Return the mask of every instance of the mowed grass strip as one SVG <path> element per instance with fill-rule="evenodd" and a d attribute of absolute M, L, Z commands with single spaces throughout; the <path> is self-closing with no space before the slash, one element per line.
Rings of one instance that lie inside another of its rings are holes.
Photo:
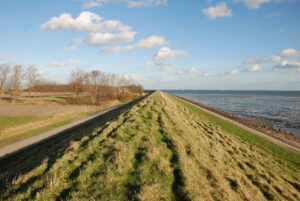
<path fill-rule="evenodd" d="M 61 114 L 53 116 L 0 116 L 0 124 L 5 129 L 1 130 L 0 128 L 0 147 L 31 137 L 53 129 L 70 123 L 79 117 L 83 116 L 87 114 L 95 111 L 95 109 L 91 110 L 87 110 L 78 112 L 75 111 L 72 113 Z"/>
<path fill-rule="evenodd" d="M 1 193 L 0 200 L 300 200 L 299 182 L 297 178 L 300 172 L 296 162 L 290 162 L 291 158 L 284 159 L 284 155 L 274 156 L 273 152 L 277 150 L 277 145 L 262 148 L 255 138 L 245 136 L 241 137 L 243 131 L 235 125 L 230 125 L 234 132 L 219 123 L 227 124 L 227 122 L 220 122 L 200 109 L 169 95 L 160 92 L 156 92 L 116 116 L 102 120 L 92 126 L 74 132 L 67 136 L 76 136 L 69 141 L 61 139 L 43 151 L 36 151 L 34 157 L 29 156 L 27 160 L 21 159 L 8 162 L 0 166 Z M 15 178 L 11 180 L 12 170 L 18 173 Z M 43 158 L 42 162 L 34 162 L 38 158 Z M 23 169 L 19 166 L 12 167 L 17 164 L 23 164 Z M 31 163 L 37 163 L 33 168 Z"/>
<path fill-rule="evenodd" d="M 40 120 L 44 120 L 50 117 L 46 116 L 41 117 L 35 116 L 8 116 L 4 115 L 6 116 L 0 116 L 0 131 L 5 129 L 17 126 L 23 125 L 28 123 L 35 122 Z"/>

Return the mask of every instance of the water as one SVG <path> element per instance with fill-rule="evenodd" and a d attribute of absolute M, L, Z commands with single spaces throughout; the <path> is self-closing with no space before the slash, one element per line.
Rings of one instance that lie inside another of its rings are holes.
<path fill-rule="evenodd" d="M 209 105 L 215 108 L 225 110 L 244 118 L 256 119 L 272 123 L 275 128 L 291 132 L 299 137 L 300 137 L 300 91 L 233 91 L 225 90 L 227 91 L 215 90 L 165 90 L 165 92 L 184 96 L 204 104 Z"/>

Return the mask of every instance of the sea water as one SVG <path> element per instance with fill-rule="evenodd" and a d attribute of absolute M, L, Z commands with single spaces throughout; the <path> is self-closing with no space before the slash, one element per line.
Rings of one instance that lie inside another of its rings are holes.
<path fill-rule="evenodd" d="M 251 91 L 229 90 L 164 90 L 165 92 L 173 94 L 181 95 L 199 102 L 213 107 L 231 112 L 243 118 L 255 119 L 272 123 L 274 128 L 284 130 L 297 136 L 300 137 L 300 91 Z"/>

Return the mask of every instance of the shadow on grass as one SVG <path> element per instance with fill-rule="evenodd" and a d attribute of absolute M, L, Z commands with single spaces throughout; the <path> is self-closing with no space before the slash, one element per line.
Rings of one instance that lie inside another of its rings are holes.
<path fill-rule="evenodd" d="M 84 126 L 45 142 L 31 148 L 25 150 L 15 155 L 0 161 L 0 195 L 5 193 L 7 189 L 11 184 L 12 180 L 20 175 L 23 175 L 40 166 L 43 162 L 47 160 L 47 166 L 43 172 L 37 176 L 31 178 L 24 183 L 20 185 L 17 189 L 14 189 L 7 193 L 5 197 L 9 198 L 12 195 L 17 192 L 25 192 L 32 184 L 49 171 L 55 162 L 60 158 L 67 152 L 71 142 L 74 141 L 80 141 L 83 137 L 88 136 L 90 137 L 86 140 L 86 146 L 89 141 L 93 139 L 96 135 L 92 135 L 94 129 L 100 126 L 105 125 L 106 122 L 116 120 L 120 114 L 131 109 L 135 105 L 151 94 L 148 95 L 124 105 L 121 107 L 112 111 L 106 113 L 102 115 L 96 120 L 89 125 Z"/>

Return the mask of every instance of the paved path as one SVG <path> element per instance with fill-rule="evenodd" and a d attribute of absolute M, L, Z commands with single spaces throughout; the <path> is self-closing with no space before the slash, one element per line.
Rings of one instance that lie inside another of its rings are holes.
<path fill-rule="evenodd" d="M 43 133 L 12 144 L 0 148 L 0 160 L 6 158 L 26 149 L 46 141 L 55 137 L 66 133 L 85 125 L 89 125 L 104 114 L 111 111 L 118 109 L 125 106 L 126 105 L 118 105 L 110 107 L 109 107 L 96 112 L 91 113 L 71 123 L 54 129 Z"/>

